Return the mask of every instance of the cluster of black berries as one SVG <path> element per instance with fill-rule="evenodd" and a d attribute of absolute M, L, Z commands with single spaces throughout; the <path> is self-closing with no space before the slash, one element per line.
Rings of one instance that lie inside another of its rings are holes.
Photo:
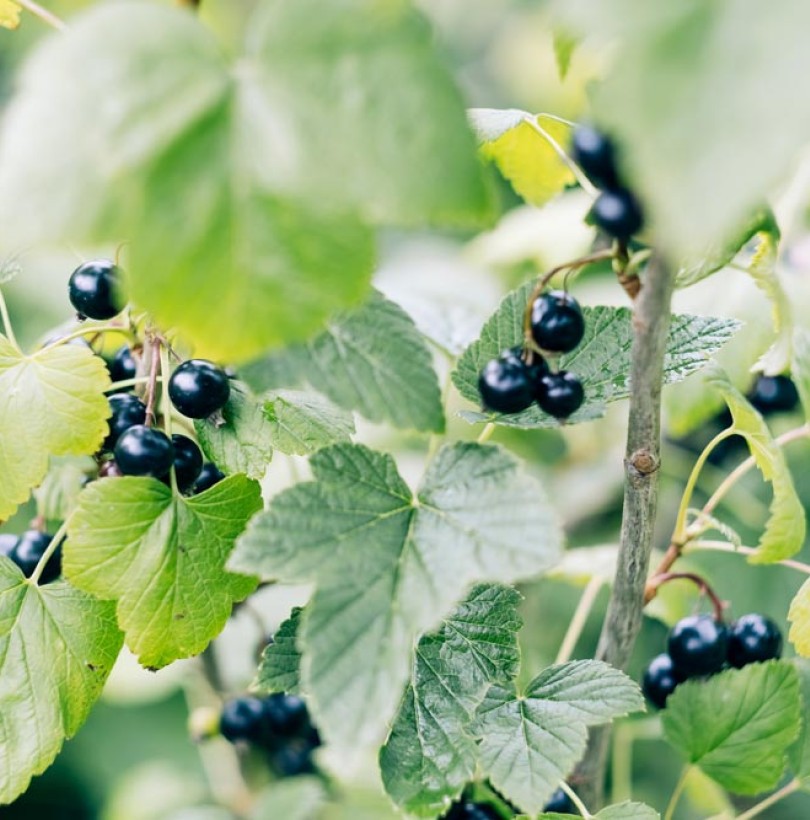
<path fill-rule="evenodd" d="M 305 702 L 298 696 L 287 694 L 273 694 L 267 697 L 242 696 L 227 702 L 222 709 L 219 725 L 220 734 L 232 743 L 244 742 L 266 752 L 271 767 L 278 776 L 292 776 L 314 772 L 313 752 L 321 743 L 317 730 L 312 724 Z"/>
<path fill-rule="evenodd" d="M 52 536 L 35 529 L 31 529 L 20 535 L 6 533 L 0 534 L 0 554 L 8 558 L 17 565 L 26 577 L 30 577 L 51 543 Z M 48 560 L 40 577 L 40 584 L 49 583 L 57 579 L 61 573 L 61 545 Z"/>
<path fill-rule="evenodd" d="M 667 643 L 667 652 L 654 657 L 643 675 L 642 688 L 649 701 L 659 708 L 664 708 L 667 699 L 680 683 L 688 679 L 711 676 L 728 666 L 741 668 L 749 664 L 779 658 L 782 650 L 782 635 L 776 624 L 764 615 L 753 613 L 742 616 L 728 627 L 710 615 L 694 615 L 683 618 L 670 631 Z"/>
<path fill-rule="evenodd" d="M 594 224 L 607 234 L 623 243 L 626 243 L 643 228 L 643 212 L 635 196 L 621 183 L 617 169 L 615 148 L 611 140 L 603 134 L 590 126 L 579 126 L 574 132 L 572 142 L 572 156 L 593 184 L 601 190 L 591 209 L 590 217 Z"/>
<path fill-rule="evenodd" d="M 475 802 L 462 797 L 459 801 L 453 804 L 445 815 L 443 815 L 442 820 L 501 820 L 502 816 L 492 804 L 483 802 Z M 567 794 L 562 789 L 558 787 L 543 808 L 543 813 L 577 814 L 578 810 Z"/>
<path fill-rule="evenodd" d="M 499 357 L 488 362 L 479 376 L 479 391 L 484 408 L 501 413 L 515 413 L 526 410 L 535 400 L 543 411 L 557 418 L 567 418 L 580 407 L 584 398 L 583 384 L 575 374 L 564 370 L 552 372 L 546 359 L 536 351 L 518 347 L 506 351 Z M 539 294 L 532 302 L 530 308 L 530 328 L 533 341 L 541 350 L 553 353 L 567 353 L 576 348 L 583 338 L 585 326 L 581 309 L 577 301 L 563 290 Z"/>

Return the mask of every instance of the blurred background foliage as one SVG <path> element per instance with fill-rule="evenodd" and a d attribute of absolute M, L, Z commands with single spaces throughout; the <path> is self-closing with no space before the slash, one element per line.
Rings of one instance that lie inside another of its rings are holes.
<path fill-rule="evenodd" d="M 102 701 L 47 774 L 35 779 L 28 793 L 0 814 L 6 820 L 58 817 L 62 820 L 154 820 L 228 817 L 213 807 L 217 797 L 228 793 L 232 750 L 218 738 L 198 747 L 190 741 L 188 710 L 217 703 L 206 676 L 215 665 L 225 692 L 239 693 L 252 682 L 257 651 L 294 605 L 306 599 L 307 590 L 274 588 L 258 595 L 240 609 L 205 658 L 179 663 L 157 674 L 145 672 L 125 653 L 114 672 Z M 493 230 L 480 235 L 391 233 L 385 237 L 377 285 L 416 317 L 445 312 L 457 345 L 467 344 L 507 289 L 587 250 L 593 235 L 582 221 L 589 202 L 573 189 L 540 210 L 522 205 L 504 180 L 500 182 L 503 216 Z M 587 85 L 603 71 L 609 55 L 585 41 L 575 54 L 566 80 L 559 80 L 547 8 L 536 0 L 421 0 L 470 106 L 525 108 L 577 119 L 587 114 Z M 566 526 L 570 548 L 598 548 L 578 560 L 603 562 L 610 577 L 610 546 L 617 544 L 621 517 L 625 405 L 619 404 L 602 420 L 562 431 L 497 431 L 493 440 L 518 453 L 546 485 Z M 664 392 L 667 412 L 657 539 L 658 549 L 666 548 L 686 475 L 710 434 L 719 406 L 698 374 Z M 719 357 L 741 390 L 750 386 L 749 368 L 773 339 L 771 316 L 763 297 L 743 273 L 730 269 L 676 295 L 676 310 L 741 318 L 746 327 Z M 71 318 L 65 283 L 79 256 L 74 249 L 61 252 L 23 253 L 16 261 L 24 272 L 7 288 L 11 309 L 22 345 L 31 345 Z M 683 561 L 706 575 L 735 614 L 760 610 L 784 625 L 789 602 L 805 578 L 783 567 L 751 567 L 739 556 L 704 552 Z M 681 769 L 676 754 L 658 739 L 656 717 L 649 716 L 624 723 L 616 734 L 613 798 L 626 799 L 631 777 L 634 798 L 658 806 L 664 805 Z M 523 670 L 528 679 L 553 661 L 585 582 L 571 577 L 550 577 L 524 587 Z M 805 187 L 792 187 L 774 204 L 784 233 L 779 273 L 799 316 L 810 302 L 810 235 Z M 663 648 L 667 624 L 704 605 L 689 586 L 671 584 L 646 618 L 631 672 L 637 678 L 646 662 Z M 724 511 L 745 544 L 755 544 L 771 498 L 757 474 L 751 473 L 730 495 Z M 416 481 L 424 461 L 425 438 L 360 423 L 360 439 L 396 454 L 405 478 Z M 36 40 L 49 33 L 38 20 L 27 17 L 18 32 L 0 31 L 0 106 L 9 98 L 17 65 Z M 625 304 L 625 297 L 610 271 L 591 268 L 575 282 L 575 293 L 583 304 Z M 235 44 L 253 0 L 202 0 L 202 15 Z M 677 817 L 683 820 L 723 811 L 724 800 L 709 782 L 694 776 Z M 802 440 L 786 453 L 803 502 L 810 505 L 810 443 Z M 375 795 L 373 763 L 349 817 L 390 817 L 385 800 Z M 702 473 L 696 502 L 704 501 L 723 475 L 746 455 L 733 446 Z M 277 455 L 264 480 L 269 493 L 305 474 L 305 461 Z M 607 599 L 605 583 L 574 657 L 593 655 Z M 776 820 L 810 816 L 810 797 L 795 795 L 766 814 Z M 451 394 L 449 412 L 450 436 L 469 439 L 478 433 L 454 415 L 464 402 Z M 91 0 L 51 0 L 47 6 L 65 17 L 91 4 Z M 776 434 L 801 423 L 798 411 L 768 418 Z M 30 504 L 3 528 L 20 532 L 34 513 Z"/>

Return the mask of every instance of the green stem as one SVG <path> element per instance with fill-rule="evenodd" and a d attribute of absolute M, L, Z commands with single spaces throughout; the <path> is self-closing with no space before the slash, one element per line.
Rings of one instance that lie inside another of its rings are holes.
<path fill-rule="evenodd" d="M 742 814 L 738 815 L 737 820 L 749 820 L 759 815 L 764 811 L 796 791 L 801 787 L 801 782 L 798 778 L 794 778 L 783 787 L 770 795 Z"/>
<path fill-rule="evenodd" d="M 129 379 L 113 382 L 108 389 L 110 391 L 116 391 L 142 384 L 148 383 L 149 377 L 143 376 L 145 377 L 137 377 Z"/>
<path fill-rule="evenodd" d="M 718 551 L 748 556 L 757 554 L 758 549 L 746 546 L 736 546 L 728 542 L 723 541 L 705 540 L 698 540 L 692 541 L 684 548 L 683 552 L 686 553 L 694 551 L 707 550 Z M 810 575 L 810 564 L 790 559 L 784 559 L 773 563 L 793 569 L 804 574 Z"/>
<path fill-rule="evenodd" d="M 77 338 L 87 335 L 99 335 L 105 333 L 114 332 L 126 334 L 128 329 L 122 325 L 111 325 L 89 325 L 65 335 L 41 348 L 40 352 L 49 350 L 53 348 L 61 346 Z"/>
<path fill-rule="evenodd" d="M 477 444 L 484 444 L 490 439 L 496 428 L 495 422 L 488 422 L 477 439 Z"/>
<path fill-rule="evenodd" d="M 543 128 L 538 123 L 536 117 L 526 116 L 523 121 L 544 139 L 551 147 L 563 162 L 571 171 L 584 191 L 593 199 L 597 197 L 599 192 L 597 190 L 578 167 L 554 138 Z"/>
<path fill-rule="evenodd" d="M 167 436 L 170 440 L 172 436 L 172 408 L 168 390 L 167 388 L 162 390 L 162 403 L 164 430 Z M 168 385 L 170 373 L 169 351 L 166 346 L 157 342 L 160 360 L 160 370 L 163 385 Z M 173 493 L 177 493 L 177 487 L 176 472 L 173 465 L 170 472 L 171 480 L 171 484 Z"/>
<path fill-rule="evenodd" d="M 676 808 L 685 788 L 688 776 L 690 771 L 690 767 L 685 767 L 682 772 L 680 777 L 676 785 L 666 809 L 663 820 L 672 820 Z"/>
<path fill-rule="evenodd" d="M 14 333 L 4 295 L 1 288 L 0 291 L 0 317 L 2 320 L 5 333 L 6 336 L 13 346 L 19 351 L 20 349 Z"/>
<path fill-rule="evenodd" d="M 588 810 L 584 803 L 576 793 L 565 781 L 560 781 L 560 789 L 565 793 L 576 807 L 583 818 L 592 818 L 593 816 Z"/>
<path fill-rule="evenodd" d="M 17 4 L 55 29 L 61 31 L 66 29 L 67 25 L 61 19 L 51 12 L 32 0 L 15 0 Z"/>
<path fill-rule="evenodd" d="M 618 803 L 630 800 L 632 793 L 632 771 L 633 747 L 634 737 L 628 730 L 630 724 L 620 723 L 614 727 L 611 760 L 611 803 Z"/>
<path fill-rule="evenodd" d="M 37 564 L 33 572 L 27 581 L 33 585 L 37 584 L 48 562 L 64 539 L 67 529 L 67 521 L 64 521 L 52 538 L 50 543 Z"/>
<path fill-rule="evenodd" d="M 603 583 L 603 578 L 594 575 L 586 585 L 571 620 L 557 655 L 555 663 L 560 664 L 567 662 L 572 656 Z"/>

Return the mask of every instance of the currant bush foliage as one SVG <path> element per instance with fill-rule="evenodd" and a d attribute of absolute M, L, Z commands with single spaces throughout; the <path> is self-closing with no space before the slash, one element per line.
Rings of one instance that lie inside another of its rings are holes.
<path fill-rule="evenodd" d="M 297 645 L 297 640 L 303 609 L 296 606 L 292 611 L 290 617 L 281 624 L 273 637 L 273 641 L 263 651 L 255 687 L 259 691 L 266 694 L 277 692 L 296 693 L 300 692 L 300 677 L 301 655 Z"/>
<path fill-rule="evenodd" d="M 649 806 L 638 802 L 626 801 L 606 808 L 593 815 L 594 820 L 659 820 L 660 814 Z M 538 820 L 568 820 L 575 815 L 544 812 L 538 816 Z"/>

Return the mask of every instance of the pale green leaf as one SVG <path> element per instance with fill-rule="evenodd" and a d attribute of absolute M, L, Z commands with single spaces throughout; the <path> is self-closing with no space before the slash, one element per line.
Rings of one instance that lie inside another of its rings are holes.
<path fill-rule="evenodd" d="M 795 742 L 788 751 L 788 757 L 790 768 L 793 774 L 802 781 L 803 786 L 806 790 L 810 784 L 810 723 L 806 717 L 810 703 L 810 663 L 805 659 L 795 659 L 793 662 L 798 674 L 802 704 L 802 713 L 804 718 L 801 722 L 801 729 Z"/>
<path fill-rule="evenodd" d="M 607 807 L 601 810 L 594 816 L 596 820 L 659 820 L 660 816 L 659 812 L 647 805 L 637 802 L 625 801 L 625 802 Z"/>
<path fill-rule="evenodd" d="M 91 456 L 61 456 L 51 458 L 48 471 L 40 486 L 34 490 L 38 513 L 46 520 L 61 522 L 67 518 L 72 511 L 81 490 L 90 477 L 95 475 L 98 466 Z"/>
<path fill-rule="evenodd" d="M 480 738 L 480 759 L 482 767 L 500 793 L 525 812 L 532 814 L 539 812 L 558 785 L 570 772 L 585 751 L 589 727 L 608 723 L 616 718 L 644 708 L 643 698 L 637 684 L 621 672 L 599 661 L 573 661 L 550 667 L 539 675 L 519 694 L 512 686 L 492 685 L 479 709 L 476 733 Z"/>
<path fill-rule="evenodd" d="M 244 599 L 256 586 L 256 579 L 224 571 L 224 564 L 247 521 L 262 506 L 258 484 L 242 475 L 230 476 L 202 494 L 187 498 L 176 496 L 162 482 L 149 478 L 122 477 L 93 482 L 81 494 L 78 507 L 70 518 L 63 559 L 64 574 L 75 586 L 100 598 L 116 600 L 118 621 L 125 634 L 127 644 L 145 667 L 158 668 L 201 652 L 226 624 L 234 602 Z"/>
<path fill-rule="evenodd" d="M 85 347 L 66 345 L 41 350 L 28 356 L 23 355 L 4 336 L 0 336 L 0 429 L 3 435 L 0 450 L 0 520 L 7 519 L 46 476 L 49 456 L 84 455 L 96 452 L 108 432 L 109 405 L 103 393 L 110 383 L 105 363 Z"/>
<path fill-rule="evenodd" d="M 791 377 L 795 384 L 800 397 L 805 419 L 810 421 L 810 331 L 803 328 L 796 328 L 794 333 L 792 349 L 793 356 L 791 368 Z"/>
<path fill-rule="evenodd" d="M 297 644 L 298 633 L 300 628 L 302 609 L 297 607 L 292 610 L 290 618 L 283 622 L 273 636 L 273 640 L 263 651 L 256 682 L 253 687 L 262 693 L 298 693 L 300 689 L 300 674 L 301 656 Z"/>
<path fill-rule="evenodd" d="M 0 0 L 0 28 L 4 28 L 12 30 L 19 28 L 21 20 L 22 7 L 12 0 Z"/>
<path fill-rule="evenodd" d="M 805 658 L 810 657 L 810 579 L 803 583 L 791 602 L 788 614 L 788 620 L 791 625 L 789 633 L 789 639 L 794 646 L 798 654 Z"/>
<path fill-rule="evenodd" d="M 771 661 L 720 673 L 707 680 L 689 681 L 680 685 L 667 701 L 667 708 L 662 713 L 662 723 L 666 739 L 692 763 L 729 791 L 742 794 L 755 794 L 777 786 L 785 768 L 787 749 L 798 736 L 802 712 L 797 671 L 789 662 Z"/>
<path fill-rule="evenodd" d="M 560 562 L 548 572 L 548 576 L 584 585 L 593 578 L 601 578 L 604 583 L 611 584 L 615 576 L 619 549 L 618 544 L 606 544 L 587 547 L 569 548 L 563 554 Z"/>
<path fill-rule="evenodd" d="M 783 452 L 773 438 L 763 418 L 731 384 L 719 368 L 713 368 L 708 378 L 709 383 L 722 394 L 731 412 L 735 431 L 745 438 L 754 459 L 764 479 L 772 484 L 773 498 L 770 508 L 770 516 L 759 540 L 757 552 L 751 555 L 749 559 L 752 563 L 772 563 L 792 556 L 802 548 L 806 531 L 806 518 L 804 508 L 798 496 Z"/>
<path fill-rule="evenodd" d="M 561 81 L 565 79 L 568 73 L 573 55 L 580 41 L 578 37 L 572 36 L 569 32 L 562 30 L 556 30 L 553 36 L 553 42 L 555 57 L 557 64 L 558 71 Z"/>
<path fill-rule="evenodd" d="M 302 688 L 310 696 L 316 719 L 331 744 L 348 758 L 379 742 L 407 680 L 411 655 L 418 636 L 437 626 L 475 581 L 486 579 L 507 582 L 541 573 L 558 559 L 561 533 L 540 485 L 520 472 L 514 459 L 498 448 L 460 442 L 442 448 L 432 462 L 415 499 L 391 458 L 358 445 L 337 445 L 321 450 L 310 459 L 314 481 L 298 484 L 274 497 L 267 512 L 255 517 L 228 564 L 234 569 L 289 582 L 315 582 L 317 588 L 307 609 L 298 643 L 303 653 Z"/>
<path fill-rule="evenodd" d="M 285 454 L 309 455 L 326 446 L 343 441 L 349 441 L 355 430 L 352 416 L 318 393 L 290 390 L 282 390 L 271 393 L 264 402 L 264 412 L 270 424 L 272 446 Z"/>
<path fill-rule="evenodd" d="M 560 356 L 559 368 L 573 370 L 584 383 L 585 400 L 582 406 L 568 421 L 575 423 L 592 419 L 604 414 L 605 403 L 627 398 L 629 394 L 630 350 L 632 342 L 631 312 L 627 309 L 599 306 L 583 308 L 586 329 L 582 342 L 573 352 Z M 453 382 L 464 398 L 480 406 L 478 379 L 484 364 L 505 350 L 522 344 L 524 311 L 535 283 L 527 283 L 506 296 L 496 311 L 484 325 L 479 339 L 469 346 L 460 359 L 453 375 Z M 666 383 L 678 381 L 707 364 L 709 356 L 727 342 L 740 326 L 735 320 L 696 316 L 674 315 L 672 320 L 664 366 L 664 379 Z M 505 415 L 490 413 L 464 413 L 463 417 L 471 421 L 492 421 L 501 425 L 527 428 L 556 426 L 560 423 L 534 405 L 521 413 Z"/>
<path fill-rule="evenodd" d="M 380 768 L 388 795 L 409 815 L 434 817 L 449 805 L 473 777 L 477 760 L 477 746 L 470 732 L 470 722 L 489 685 L 496 682 L 509 683 L 517 674 L 519 663 L 517 632 L 522 624 L 517 611 L 521 596 L 513 589 L 494 585 L 478 585 L 437 631 L 423 637 L 417 645 L 409 683 L 387 741 L 380 751 Z"/>
<path fill-rule="evenodd" d="M 27 583 L 17 567 L 5 558 L 0 558 L 0 804 L 10 803 L 27 788 L 32 776 L 42 773 L 53 761 L 66 738 L 72 737 L 84 722 L 101 691 L 121 647 L 122 637 L 116 624 L 114 605 L 96 600 L 61 580 L 39 587 Z"/>
<path fill-rule="evenodd" d="M 326 795 L 323 784 L 316 777 L 297 777 L 277 781 L 266 787 L 258 796 L 255 806 L 250 814 L 250 820 L 319 820 L 322 816 L 320 811 L 326 802 Z"/>

